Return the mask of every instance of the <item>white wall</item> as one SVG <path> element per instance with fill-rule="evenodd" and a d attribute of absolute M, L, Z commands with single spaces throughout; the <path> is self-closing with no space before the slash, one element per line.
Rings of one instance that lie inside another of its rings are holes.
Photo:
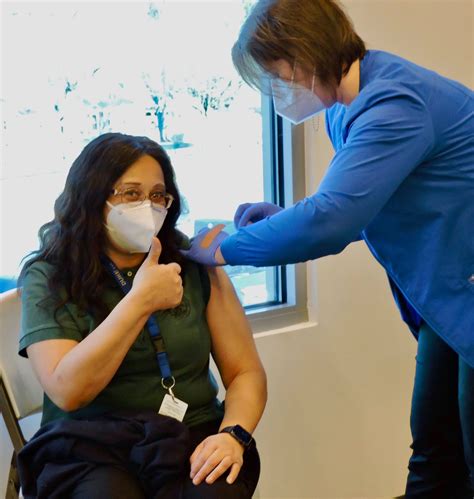
<path fill-rule="evenodd" d="M 409 413 L 416 343 L 400 319 L 392 300 L 385 274 L 361 242 L 346 249 L 341 255 L 325 258 L 309 265 L 311 307 L 319 325 L 313 328 L 259 338 L 257 344 L 267 371 L 269 386 L 269 402 L 262 421 L 256 433 L 262 458 L 262 473 L 258 495 L 263 499 L 292 498 L 358 498 L 391 497 L 404 492 L 407 460 L 410 454 Z M 469 1 L 389 0 L 344 1 L 358 31 L 370 47 L 391 51 L 471 86 L 474 82 L 473 3 Z M 308 193 L 313 192 L 333 153 L 321 120 L 319 133 L 312 122 L 305 126 Z"/>
<path fill-rule="evenodd" d="M 410 395 L 414 368 L 415 342 L 399 318 L 389 292 L 385 275 L 360 242 L 334 257 L 329 257 L 308 265 L 311 314 L 319 325 L 258 338 L 257 343 L 269 379 L 269 401 L 265 415 L 256 433 L 262 458 L 262 473 L 258 495 L 263 499 L 292 498 L 361 498 L 390 497 L 403 492 L 410 440 L 408 424 Z M 471 86 L 474 82 L 473 3 L 469 0 L 356 0 L 344 2 L 359 32 L 372 48 L 390 50 Z M 308 194 L 315 189 L 332 154 L 322 121 L 318 133 L 312 123 L 306 126 Z M 0 498 L 5 487 L 5 475 L 11 452 L 2 421 L 0 427 Z"/>

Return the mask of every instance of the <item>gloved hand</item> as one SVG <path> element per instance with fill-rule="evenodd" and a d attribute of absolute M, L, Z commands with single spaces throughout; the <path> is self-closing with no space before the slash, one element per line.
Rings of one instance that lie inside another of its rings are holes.
<path fill-rule="evenodd" d="M 181 254 L 187 258 L 198 263 L 209 266 L 214 266 L 225 265 L 216 260 L 215 255 L 218 248 L 221 244 L 229 235 L 228 233 L 222 230 L 225 225 L 220 223 L 211 229 L 205 228 L 201 229 L 196 236 L 191 239 L 191 247 L 187 250 L 180 250 Z"/>
<path fill-rule="evenodd" d="M 239 205 L 234 216 L 234 224 L 237 229 L 244 227 L 250 223 L 255 223 L 284 209 L 272 203 L 266 202 L 258 202 L 256 203 L 246 203 Z"/>

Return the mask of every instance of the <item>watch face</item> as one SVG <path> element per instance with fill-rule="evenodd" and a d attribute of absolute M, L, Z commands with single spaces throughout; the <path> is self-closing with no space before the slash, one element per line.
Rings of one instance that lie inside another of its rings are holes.
<path fill-rule="evenodd" d="M 238 439 L 242 441 L 245 445 L 247 445 L 251 442 L 252 438 L 251 434 L 250 434 L 240 426 L 239 425 L 235 425 L 232 430 L 232 431 Z"/>

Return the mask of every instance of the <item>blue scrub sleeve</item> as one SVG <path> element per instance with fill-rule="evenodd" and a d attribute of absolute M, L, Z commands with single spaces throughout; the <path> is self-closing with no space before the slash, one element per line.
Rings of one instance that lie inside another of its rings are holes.
<path fill-rule="evenodd" d="M 382 93 L 364 106 L 356 106 L 342 132 L 348 134 L 344 144 L 335 155 L 316 193 L 300 201 L 293 206 L 254 224 L 241 229 L 224 241 L 220 247 L 227 264 L 236 265 L 271 266 L 301 262 L 340 252 L 351 242 L 358 239 L 360 234 L 380 211 L 408 175 L 421 164 L 433 148 L 434 135 L 432 122 L 424 103 L 414 94 L 401 92 Z"/>

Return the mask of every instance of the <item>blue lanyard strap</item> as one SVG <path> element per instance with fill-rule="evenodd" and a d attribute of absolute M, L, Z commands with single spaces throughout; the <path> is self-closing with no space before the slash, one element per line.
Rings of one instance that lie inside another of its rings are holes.
<path fill-rule="evenodd" d="M 168 358 L 163 337 L 162 337 L 158 323 L 156 318 L 151 314 L 146 323 L 150 335 L 155 349 L 157 362 L 161 373 L 163 386 L 168 389 L 169 387 L 163 384 L 163 380 L 171 379 L 174 386 L 174 379 L 172 376 Z M 102 255 L 101 260 L 108 272 L 120 286 L 125 295 L 130 291 L 132 286 L 130 282 L 126 280 L 124 276 L 112 261 L 104 255 Z"/>

